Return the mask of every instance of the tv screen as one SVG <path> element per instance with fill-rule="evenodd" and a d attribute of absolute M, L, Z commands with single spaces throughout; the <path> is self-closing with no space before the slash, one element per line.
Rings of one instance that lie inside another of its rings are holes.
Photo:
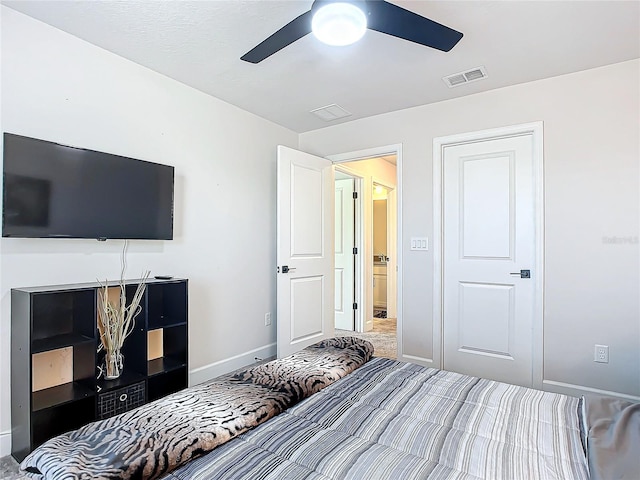
<path fill-rule="evenodd" d="M 170 166 L 69 146 L 12 134 L 4 133 L 3 182 L 3 214 L 2 237 L 41 238 L 149 239 L 169 240 L 173 238 L 173 198 L 174 168 Z"/>

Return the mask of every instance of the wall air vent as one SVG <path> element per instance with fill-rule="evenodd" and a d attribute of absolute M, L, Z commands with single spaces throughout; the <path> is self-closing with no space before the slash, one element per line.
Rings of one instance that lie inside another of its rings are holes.
<path fill-rule="evenodd" d="M 461 72 L 444 77 L 443 76 L 443 81 L 451 88 L 465 84 L 483 79 L 487 77 L 486 69 L 482 66 L 480 67 L 474 68 L 464 72 Z"/>
<path fill-rule="evenodd" d="M 328 122 L 343 118 L 352 115 L 352 113 L 343 108 L 336 104 L 332 104 L 315 109 L 310 112 L 326 122 Z"/>

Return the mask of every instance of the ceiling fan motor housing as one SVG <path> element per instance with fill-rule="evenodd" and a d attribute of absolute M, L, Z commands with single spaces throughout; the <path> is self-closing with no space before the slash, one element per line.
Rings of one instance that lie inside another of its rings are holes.
<path fill-rule="evenodd" d="M 462 38 L 463 34 L 451 28 L 384 0 L 314 0 L 310 10 L 300 15 L 284 26 L 241 57 L 242 60 L 252 63 L 258 63 L 311 32 L 314 15 L 324 7 L 334 4 L 346 4 L 355 8 L 364 14 L 366 26 L 359 25 L 360 36 L 352 41 L 356 41 L 363 35 L 364 30 L 369 29 L 415 43 L 446 52 L 450 51 Z M 348 22 L 344 22 L 345 27 L 333 26 L 333 31 L 338 33 L 349 28 Z M 351 8 L 351 14 L 355 17 L 360 17 L 360 13 Z M 337 43 L 325 42 L 334 45 L 346 45 L 353 42 Z"/>
<path fill-rule="evenodd" d="M 345 46 L 356 42 L 362 38 L 366 32 L 367 28 L 367 15 L 365 12 L 366 5 L 361 1 L 321 0 L 317 0 L 312 4 L 311 15 L 311 29 L 315 37 L 323 43 L 332 46 Z"/>
<path fill-rule="evenodd" d="M 350 4 L 355 6 L 361 10 L 367 15 L 369 14 L 368 10 L 367 1 L 363 0 L 314 0 L 311 7 L 311 12 L 314 13 L 320 8 L 326 5 L 330 4 L 339 3 L 343 3 Z"/>

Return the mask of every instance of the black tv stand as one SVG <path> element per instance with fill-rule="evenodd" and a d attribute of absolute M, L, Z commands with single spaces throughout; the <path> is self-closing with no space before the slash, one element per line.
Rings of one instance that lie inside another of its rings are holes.
<path fill-rule="evenodd" d="M 11 290 L 11 393 L 12 455 L 19 463 L 30 452 L 48 439 L 96 420 L 118 414 L 187 387 L 188 381 L 188 281 L 184 279 L 159 280 L 149 279 L 141 302 L 142 310 L 137 317 L 134 332 L 123 342 L 124 372 L 117 380 L 97 379 L 97 366 L 102 363 L 104 353 L 98 354 L 99 335 L 97 329 L 98 283 L 20 288 Z M 130 301 L 140 280 L 127 280 L 126 297 Z M 119 292 L 118 282 L 108 284 Z"/>

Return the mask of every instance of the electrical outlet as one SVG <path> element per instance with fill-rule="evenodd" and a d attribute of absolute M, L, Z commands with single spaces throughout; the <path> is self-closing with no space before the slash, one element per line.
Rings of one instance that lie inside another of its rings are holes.
<path fill-rule="evenodd" d="M 609 361 L 609 347 L 605 345 L 600 345 L 596 344 L 595 346 L 594 355 L 594 361 L 600 363 L 608 363 Z"/>
<path fill-rule="evenodd" d="M 265 326 L 270 326 L 271 324 L 271 314 L 272 313 L 268 312 L 266 314 L 265 312 L 264 323 L 265 321 Z"/>

